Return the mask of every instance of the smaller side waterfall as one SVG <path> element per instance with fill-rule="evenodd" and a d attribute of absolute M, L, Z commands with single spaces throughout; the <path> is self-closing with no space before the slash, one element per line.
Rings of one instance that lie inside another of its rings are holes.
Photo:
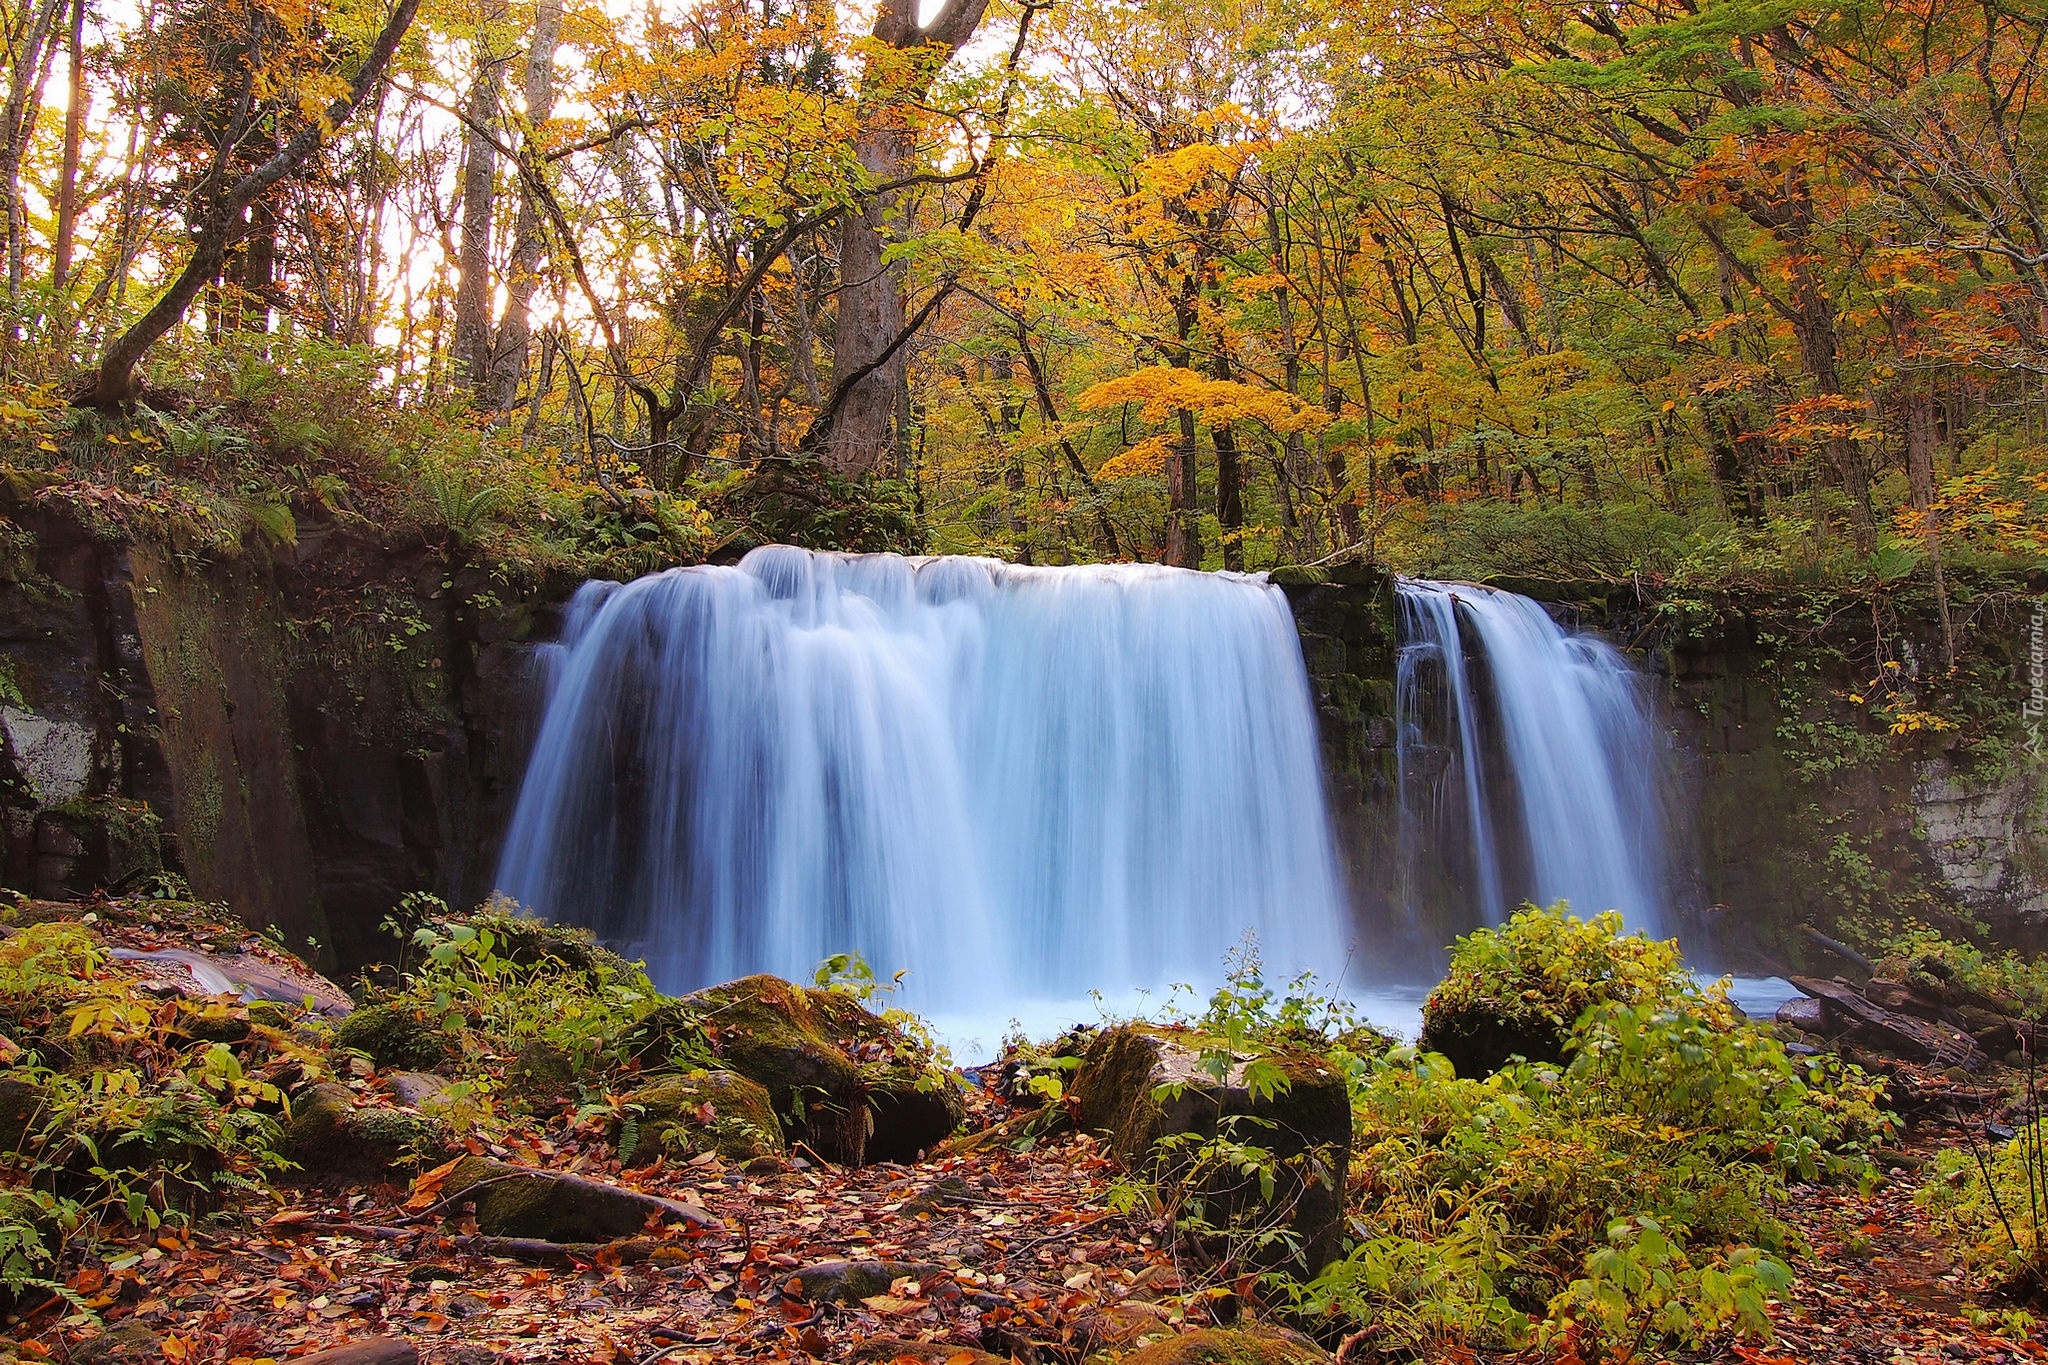
<path fill-rule="evenodd" d="M 1618 908 L 1633 929 L 1671 932 L 1662 745 L 1633 669 L 1621 653 L 1593 636 L 1568 634 L 1528 597 L 1477 586 L 1405 580 L 1398 585 L 1403 640 L 1396 702 L 1404 862 L 1418 869 L 1469 864 L 1462 906 L 1443 907 L 1465 923 L 1498 923 L 1513 903 L 1567 901 L 1582 915 Z M 1422 875 L 1407 875 L 1411 913 L 1422 916 Z"/>

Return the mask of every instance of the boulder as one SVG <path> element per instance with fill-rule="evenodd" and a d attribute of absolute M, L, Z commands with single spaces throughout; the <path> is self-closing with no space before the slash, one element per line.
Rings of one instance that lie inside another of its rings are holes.
<path fill-rule="evenodd" d="M 929 1050 L 909 1039 L 903 1031 L 865 1008 L 853 997 L 842 992 L 814 991 L 809 993 L 837 1039 L 859 1062 L 871 1124 L 865 1150 L 866 1161 L 915 1162 L 962 1126 L 967 1110 L 960 1086 L 952 1074 L 937 1066 Z"/>
<path fill-rule="evenodd" d="M 859 1342 L 852 1347 L 847 1359 L 854 1362 L 879 1362 L 888 1365 L 907 1359 L 922 1365 L 1013 1365 L 1010 1357 L 997 1356 L 978 1349 L 966 1347 L 954 1342 L 910 1340 L 890 1337 L 878 1337 Z"/>
<path fill-rule="evenodd" d="M 708 1150 L 735 1162 L 778 1157 L 787 1149 L 769 1092 L 759 1084 L 733 1072 L 700 1070 L 656 1080 L 630 1095 L 627 1102 L 640 1108 L 637 1139 L 629 1156 L 642 1162 L 664 1152 L 694 1154 Z"/>
<path fill-rule="evenodd" d="M 640 1232 L 649 1219 L 709 1226 L 712 1219 L 700 1208 L 568 1173 L 512 1165 L 484 1156 L 469 1156 L 456 1165 L 439 1185 L 445 1200 L 459 1200 L 467 1195 L 475 1205 L 478 1230 L 493 1237 L 540 1239 L 560 1243 L 605 1242 Z"/>
<path fill-rule="evenodd" d="M 295 1358 L 294 1365 L 419 1365 L 419 1352 L 411 1343 L 399 1339 L 376 1338 L 328 1349 Z"/>
<path fill-rule="evenodd" d="M 48 1097 L 44 1087 L 17 1076 L 0 1077 L 0 1153 L 17 1154 L 36 1126 Z"/>
<path fill-rule="evenodd" d="M 535 1110 L 552 1110 L 564 1100 L 575 1096 L 578 1070 L 574 1060 L 566 1051 L 552 1044 L 536 1039 L 525 1043 L 505 1070 L 504 1082 L 508 1095 Z"/>
<path fill-rule="evenodd" d="M 448 1035 L 422 1012 L 389 1003 L 367 1005 L 354 1011 L 336 1028 L 337 1045 L 366 1054 L 378 1068 L 429 1070 L 448 1058 L 452 1047 Z"/>
<path fill-rule="evenodd" d="M 786 1294 L 809 1302 L 853 1304 L 863 1299 L 888 1293 L 896 1281 L 907 1278 L 921 1282 L 944 1273 L 942 1268 L 933 1264 L 884 1260 L 835 1260 L 817 1262 L 794 1271 L 782 1283 Z"/>
<path fill-rule="evenodd" d="M 355 1094 L 345 1085 L 324 1081 L 294 1097 L 289 1118 L 277 1146 L 278 1153 L 297 1165 L 304 1178 L 317 1181 L 380 1176 L 403 1171 L 418 1171 L 444 1143 L 448 1135 L 441 1122 L 413 1111 L 357 1105 Z"/>
<path fill-rule="evenodd" d="M 723 1067 L 764 1087 L 790 1143 L 802 1143 L 827 1160 L 855 1166 L 869 1160 L 906 1160 L 937 1144 L 961 1123 L 965 1106 L 952 1079 L 936 1067 L 929 1052 L 845 993 L 804 988 L 771 976 L 756 975 L 686 996 Z"/>
<path fill-rule="evenodd" d="M 1782 1026 L 1799 1030 L 1804 1033 L 1820 1035 L 1825 1033 L 1827 1026 L 1825 1008 L 1819 1000 L 1810 997 L 1798 996 L 1785 1001 L 1775 1013 L 1774 1022 Z"/>
<path fill-rule="evenodd" d="M 436 1073 L 401 1070 L 387 1074 L 384 1078 L 394 1099 L 402 1106 L 417 1109 L 433 1108 L 450 1087 L 451 1082 Z"/>
<path fill-rule="evenodd" d="M 1183 1333 L 1154 1343 L 1120 1358 L 1119 1365 L 1328 1365 L 1332 1358 L 1309 1339 L 1294 1333 L 1275 1330 L 1229 1330 L 1212 1328 Z"/>
<path fill-rule="evenodd" d="M 1243 1116 L 1258 1121 L 1236 1133 L 1236 1138 L 1268 1149 L 1279 1163 L 1272 1206 L 1293 1210 L 1288 1221 L 1309 1273 L 1316 1272 L 1340 1255 L 1343 1226 L 1342 1198 L 1351 1142 L 1351 1107 L 1343 1078 L 1311 1051 L 1281 1048 L 1233 1059 L 1220 1082 L 1204 1064 L 1204 1038 L 1188 1030 L 1128 1024 L 1105 1030 L 1091 1042 L 1075 1074 L 1071 1092 L 1082 1127 L 1106 1133 L 1115 1154 L 1128 1169 L 1143 1169 L 1156 1163 L 1160 1140 L 1185 1133 L 1208 1139 L 1232 1128 L 1224 1120 Z M 1206 1179 L 1203 1192 L 1231 1222 L 1257 1222 L 1264 1207 L 1257 1178 L 1234 1174 Z M 1250 1082 L 1252 1064 L 1277 1068 L 1287 1085 L 1276 1093 L 1255 1093 Z M 1175 1091 L 1155 1100 L 1162 1087 Z"/>

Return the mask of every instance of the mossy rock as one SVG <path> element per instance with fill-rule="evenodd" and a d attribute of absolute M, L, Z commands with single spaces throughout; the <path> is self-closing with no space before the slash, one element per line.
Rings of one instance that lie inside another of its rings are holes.
<path fill-rule="evenodd" d="M 17 1154 L 36 1126 L 48 1099 L 48 1090 L 32 1081 L 16 1076 L 0 1077 L 0 1153 Z"/>
<path fill-rule="evenodd" d="M 663 1070 L 679 1065 L 698 1066 L 714 1055 L 699 1010 L 685 1000 L 668 999 L 663 1001 L 631 1024 L 618 1040 L 619 1049 L 627 1059 L 650 1071 Z"/>
<path fill-rule="evenodd" d="M 710 1150 L 731 1161 L 742 1162 L 765 1156 L 781 1156 L 787 1146 L 768 1091 L 757 1083 L 732 1072 L 700 1070 L 660 1079 L 632 1094 L 628 1102 L 641 1108 L 632 1155 L 637 1161 L 664 1152 L 698 1153 Z"/>
<path fill-rule="evenodd" d="M 963 1121 L 964 1104 L 925 1050 L 846 993 L 804 988 L 771 976 L 757 974 L 686 997 L 722 1066 L 765 1087 L 790 1143 L 801 1143 L 828 1160 L 856 1166 L 868 1160 L 906 1160 L 937 1144 Z"/>
<path fill-rule="evenodd" d="M 568 1173 L 515 1166 L 483 1155 L 464 1158 L 441 1182 L 442 1197 L 459 1200 L 472 1192 L 478 1228 L 487 1235 L 538 1239 L 571 1244 L 603 1242 L 639 1233 L 649 1219 L 708 1225 L 710 1220 L 700 1209 Z"/>
<path fill-rule="evenodd" d="M 1676 944 L 1624 933 L 1621 917 L 1610 912 L 1585 921 L 1564 912 L 1562 905 L 1548 910 L 1527 905 L 1500 928 L 1482 928 L 1457 940 L 1447 974 L 1424 1002 L 1418 1048 L 1445 1056 L 1462 1076 L 1489 1076 L 1517 1056 L 1533 1062 L 1562 1062 L 1576 1021 L 1589 1008 L 1602 1004 L 1684 1003 L 1727 1017 L 1727 1006 L 1709 1006 L 1684 970 Z"/>
<path fill-rule="evenodd" d="M 1213 1223 L 1261 1223 L 1266 1207 L 1292 1209 L 1288 1226 L 1301 1245 L 1300 1259 L 1313 1274 L 1340 1255 L 1343 1229 L 1342 1193 L 1347 1172 L 1353 1121 L 1345 1080 L 1321 1056 L 1303 1049 L 1277 1047 L 1233 1062 L 1219 1081 L 1203 1063 L 1208 1040 L 1190 1030 L 1127 1023 L 1102 1032 L 1088 1045 L 1069 1091 L 1082 1127 L 1107 1134 L 1116 1157 L 1130 1170 L 1159 1169 L 1161 1161 L 1181 1161 L 1158 1148 L 1162 1139 L 1190 1133 L 1202 1139 L 1230 1133 L 1234 1117 L 1255 1121 L 1235 1136 L 1268 1149 L 1279 1164 L 1271 1203 L 1261 1197 L 1258 1179 L 1234 1175 L 1206 1180 L 1202 1192 L 1219 1213 Z M 1272 1094 L 1253 1087 L 1253 1066 L 1275 1069 L 1286 1085 Z M 1171 1180 L 1171 1166 L 1159 1172 Z"/>
<path fill-rule="evenodd" d="M 534 1110 L 552 1110 L 565 1099 L 575 1096 L 578 1071 L 574 1058 L 561 1048 L 540 1040 L 530 1040 L 522 1046 L 505 1071 L 505 1085 L 511 1097 Z"/>
<path fill-rule="evenodd" d="M 596 942 L 589 929 L 486 911 L 450 918 L 438 925 L 443 932 L 458 924 L 489 932 L 495 941 L 494 953 L 518 965 L 564 970 L 599 978 L 633 974 L 634 964 Z"/>
<path fill-rule="evenodd" d="M 360 1106 L 348 1086 L 325 1081 L 294 1097 L 289 1118 L 276 1150 L 299 1168 L 302 1178 L 315 1181 L 381 1176 L 420 1169 L 446 1142 L 448 1134 L 442 1123 L 413 1111 Z"/>
<path fill-rule="evenodd" d="M 380 1069 L 430 1070 L 451 1055 L 450 1037 L 423 1013 L 396 1004 L 369 1004 L 355 1010 L 336 1028 L 336 1045 L 364 1053 Z"/>
<path fill-rule="evenodd" d="M 807 994 L 840 1044 L 859 1061 L 870 1125 L 864 1153 L 866 1161 L 914 1162 L 959 1129 L 966 1119 L 965 1098 L 953 1076 L 938 1066 L 929 1050 L 846 992 L 810 989 Z"/>
<path fill-rule="evenodd" d="M 1117 1365 L 1328 1365 L 1332 1358 L 1308 1339 L 1297 1334 L 1266 1330 L 1235 1330 L 1210 1328 L 1193 1331 L 1166 1339 L 1119 1357 Z"/>

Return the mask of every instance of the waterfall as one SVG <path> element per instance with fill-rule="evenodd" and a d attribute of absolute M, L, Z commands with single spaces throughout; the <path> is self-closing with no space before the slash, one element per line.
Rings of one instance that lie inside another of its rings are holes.
<path fill-rule="evenodd" d="M 1270 969 L 1341 973 L 1345 915 L 1322 790 L 1316 724 L 1298 639 L 1284 595 L 1260 579 L 1145 566 L 1018 568 L 982 559 L 828 555 L 768 546 L 734 566 L 689 568 L 579 591 L 549 662 L 550 697 L 498 870 L 501 890 L 546 917 L 581 924 L 645 960 L 659 985 L 677 991 L 760 970 L 804 979 L 826 955 L 857 950 L 883 976 L 901 969 L 919 1006 L 992 1011 L 1013 1003 L 1217 975 L 1228 948 L 1252 931 Z"/>
<path fill-rule="evenodd" d="M 1661 742 L 1632 667 L 1618 651 L 1595 636 L 1566 634 L 1537 603 L 1523 596 L 1472 585 L 1403 580 L 1397 584 L 1403 637 L 1396 703 L 1405 876 L 1410 896 L 1425 896 L 1431 868 L 1470 864 L 1461 907 L 1409 905 L 1420 920 L 1433 907 L 1469 924 L 1496 923 L 1515 902 L 1567 900 L 1582 915 L 1618 908 L 1632 928 L 1670 933 Z"/>

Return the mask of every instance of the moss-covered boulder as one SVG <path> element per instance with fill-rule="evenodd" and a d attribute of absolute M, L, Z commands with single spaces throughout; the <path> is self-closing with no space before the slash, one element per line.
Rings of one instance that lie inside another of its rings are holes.
<path fill-rule="evenodd" d="M 856 1165 L 868 1160 L 906 1160 L 933 1146 L 959 1125 L 965 1111 L 959 1095 L 927 1051 L 845 993 L 804 988 L 771 976 L 757 975 L 701 991 L 687 998 L 722 1066 L 765 1087 L 790 1143 L 802 1143 L 827 1160 Z"/>
<path fill-rule="evenodd" d="M 524 1043 L 505 1069 L 504 1084 L 509 1096 L 534 1111 L 551 1111 L 564 1100 L 576 1098 L 579 1072 L 574 1058 L 566 1050 L 537 1038 Z"/>
<path fill-rule="evenodd" d="M 872 1013 L 850 994 L 826 990 L 808 992 L 836 1038 L 859 1063 L 871 1125 L 864 1152 L 866 1161 L 914 1162 L 960 1128 L 966 1117 L 965 1097 L 953 1074 L 937 1065 L 931 1052 L 890 1022 Z"/>
<path fill-rule="evenodd" d="M 703 1209 L 569 1173 L 516 1166 L 481 1155 L 464 1158 L 440 1183 L 443 1200 L 474 1203 L 478 1228 L 487 1235 L 539 1239 L 562 1243 L 606 1242 L 640 1232 L 650 1218 L 666 1223 L 686 1222 L 705 1227 L 711 1221 Z"/>
<path fill-rule="evenodd" d="M 792 1271 L 779 1285 L 788 1296 L 814 1303 L 854 1304 L 863 1299 L 889 1293 L 894 1284 L 906 1279 L 921 1283 L 944 1274 L 943 1269 L 935 1264 L 886 1260 L 855 1260 L 834 1259 L 814 1263 Z"/>
<path fill-rule="evenodd" d="M 784 1153 L 787 1146 L 768 1091 L 757 1083 L 732 1072 L 699 1070 L 682 1075 L 662 1078 L 633 1093 L 627 1101 L 639 1109 L 633 1148 L 622 1156 L 644 1162 L 661 1153 L 690 1154 L 711 1151 L 736 1163 Z"/>
<path fill-rule="evenodd" d="M 338 1083 L 328 1082 L 315 1085 L 295 1097 L 276 1150 L 297 1166 L 302 1178 L 318 1182 L 375 1177 L 420 1169 L 438 1155 L 449 1135 L 438 1120 L 409 1110 L 359 1105 L 351 1089 Z"/>
<path fill-rule="evenodd" d="M 1478 930 L 1457 940 L 1447 974 L 1424 1002 L 1419 1048 L 1448 1058 L 1461 1076 L 1485 1076 L 1517 1057 L 1539 1062 L 1562 1061 L 1576 1020 L 1590 1007 L 1608 1002 L 1637 1005 L 1659 1000 L 1727 1011 L 1704 1000 L 1683 967 L 1676 944 L 1624 933 L 1620 915 L 1610 912 L 1586 921 L 1565 913 L 1562 905 L 1548 909 L 1526 906 L 1501 927 Z"/>
<path fill-rule="evenodd" d="M 451 1056 L 451 1039 L 424 1011 L 394 1003 L 374 1003 L 355 1010 L 336 1029 L 336 1042 L 340 1047 L 362 1052 L 380 1069 L 430 1070 Z"/>
<path fill-rule="evenodd" d="M 1227 1056 L 1221 1081 L 1210 1066 L 1216 1044 L 1189 1030 L 1127 1023 L 1098 1033 L 1084 1054 L 1070 1091 L 1082 1127 L 1106 1134 L 1117 1158 L 1131 1170 L 1156 1169 L 1169 1179 L 1199 1178 L 1203 1195 L 1219 1213 L 1210 1222 L 1256 1227 L 1286 1210 L 1286 1224 L 1299 1245 L 1298 1261 L 1314 1273 L 1341 1253 L 1343 1189 L 1349 1162 L 1352 1112 L 1343 1078 L 1316 1053 L 1292 1048 L 1262 1049 L 1258 1054 Z M 1221 1135 L 1268 1149 L 1277 1163 L 1272 1199 L 1264 1199 L 1260 1179 L 1231 1168 L 1190 1176 L 1194 1156 L 1187 1144 L 1160 1144 L 1183 1133 L 1202 1141 Z"/>
<path fill-rule="evenodd" d="M 0 1153 L 11 1154 L 19 1153 L 30 1134 L 38 1125 L 48 1099 L 48 1092 L 44 1087 L 23 1076 L 0 1077 Z"/>
<path fill-rule="evenodd" d="M 1119 1365 L 1328 1365 L 1331 1357 L 1307 1338 L 1294 1333 L 1271 1330 L 1202 1329 L 1167 1338 L 1119 1358 Z"/>

